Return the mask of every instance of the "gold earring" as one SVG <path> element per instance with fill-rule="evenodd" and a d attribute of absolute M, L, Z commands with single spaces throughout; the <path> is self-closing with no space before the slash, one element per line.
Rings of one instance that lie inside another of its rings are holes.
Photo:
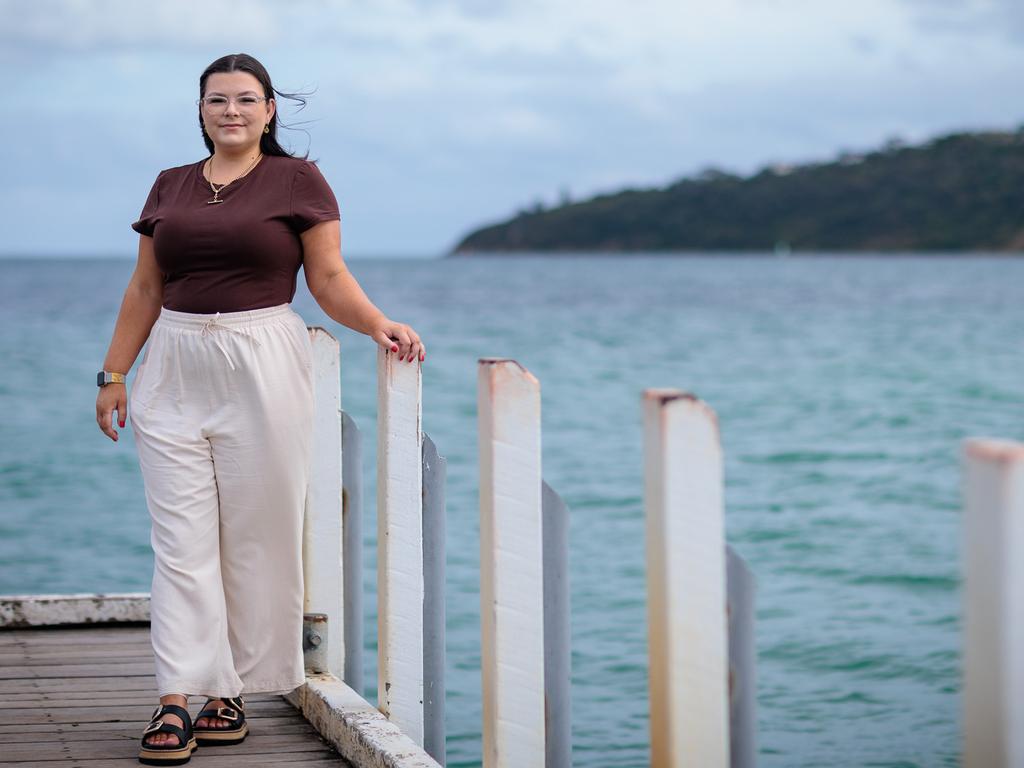
<path fill-rule="evenodd" d="M 270 132 L 269 124 L 266 124 L 264 128 L 263 133 L 267 134 L 271 133 Z"/>

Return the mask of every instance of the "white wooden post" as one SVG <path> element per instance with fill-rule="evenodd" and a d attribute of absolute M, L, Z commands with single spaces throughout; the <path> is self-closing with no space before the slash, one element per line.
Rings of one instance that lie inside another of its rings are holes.
<path fill-rule="evenodd" d="M 424 739 L 423 748 L 442 766 L 446 765 L 445 696 L 445 651 L 446 639 L 445 562 L 446 558 L 445 539 L 446 524 L 445 501 L 446 459 L 438 454 L 436 446 L 427 434 L 423 433 L 422 479 L 423 487 L 423 515 L 424 593 L 423 613 L 424 631 Z"/>
<path fill-rule="evenodd" d="M 357 425 L 350 415 L 342 409 L 343 501 L 343 540 L 345 641 L 345 682 L 362 696 L 363 693 L 363 605 L 362 468 L 362 438 Z"/>
<path fill-rule="evenodd" d="M 478 421 L 480 484 L 480 564 L 481 652 L 483 703 L 483 765 L 487 768 L 516 768 L 545 765 L 545 715 L 541 489 L 540 385 L 536 378 L 514 360 L 480 359 L 478 367 Z"/>
<path fill-rule="evenodd" d="M 344 677 L 344 640 L 342 534 L 342 465 L 340 399 L 340 355 L 338 341 L 322 327 L 308 328 L 313 350 L 314 412 L 311 476 L 306 499 L 303 535 L 304 613 L 323 613 L 328 617 L 327 636 L 327 662 L 330 673 L 340 678 Z"/>
<path fill-rule="evenodd" d="M 1005 441 L 975 439 L 964 444 L 965 483 L 964 494 L 965 647 L 964 660 L 964 765 L 968 768 L 1015 768 L 1024 765 L 1024 444 Z"/>
<path fill-rule="evenodd" d="M 378 347 L 378 435 L 377 458 L 378 566 L 378 709 L 421 747 L 424 742 L 424 638 L 423 615 L 424 590 L 422 533 L 422 493 L 421 370 L 419 361 L 403 362 L 396 354 Z"/>
<path fill-rule="evenodd" d="M 666 768 L 689 766 L 723 767 L 730 765 L 727 648 L 726 589 L 721 448 L 715 413 L 702 401 L 679 390 L 649 389 L 643 392 L 644 442 L 651 752 L 651 765 Z"/>
<path fill-rule="evenodd" d="M 572 768 L 571 718 L 571 659 L 570 592 L 568 562 L 569 542 L 569 511 L 563 500 L 546 482 L 542 482 L 544 613 L 544 647 L 545 715 L 546 729 L 545 742 L 546 756 L 544 768 Z"/>
<path fill-rule="evenodd" d="M 755 581 L 752 573 L 743 559 L 730 547 L 726 545 L 726 567 L 730 713 L 730 748 L 731 768 L 757 768 L 756 662 L 755 625 Z"/>

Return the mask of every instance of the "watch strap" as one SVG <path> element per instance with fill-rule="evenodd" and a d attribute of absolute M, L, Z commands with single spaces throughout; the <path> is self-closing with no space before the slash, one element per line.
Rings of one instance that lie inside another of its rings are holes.
<path fill-rule="evenodd" d="M 97 384 L 101 387 L 109 383 L 126 383 L 126 375 L 122 373 L 103 371 L 97 373 Z"/>

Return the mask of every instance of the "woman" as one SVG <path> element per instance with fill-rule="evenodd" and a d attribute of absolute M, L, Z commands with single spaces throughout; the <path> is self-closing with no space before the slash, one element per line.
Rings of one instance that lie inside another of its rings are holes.
<path fill-rule="evenodd" d="M 315 164 L 289 154 L 278 144 L 275 93 L 265 67 L 248 55 L 238 53 L 215 60 L 200 77 L 199 117 L 209 158 L 160 172 L 134 228 L 140 235 L 138 262 L 124 296 L 100 379 L 96 410 L 100 429 L 116 442 L 113 411 L 124 428 L 129 400 L 150 517 L 155 561 L 151 593 L 151 635 L 160 703 L 143 735 L 139 760 L 149 764 L 186 763 L 198 744 L 235 744 L 247 735 L 241 692 L 288 692 L 305 681 L 301 645 L 303 598 L 301 532 L 311 450 L 312 404 L 312 350 L 305 323 L 290 307 L 300 263 L 312 295 L 331 319 L 366 334 L 405 362 L 423 362 L 426 348 L 412 327 L 390 320 L 367 297 L 344 264 L 340 252 L 340 215 L 335 197 Z M 128 398 L 124 378 L 147 339 L 149 343 Z M 193 724 L 186 708 L 190 693 L 209 698 Z"/>

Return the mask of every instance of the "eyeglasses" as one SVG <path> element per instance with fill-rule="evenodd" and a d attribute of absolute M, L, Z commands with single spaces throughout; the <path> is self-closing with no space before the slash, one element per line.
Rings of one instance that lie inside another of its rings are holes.
<path fill-rule="evenodd" d="M 228 97 L 220 95 L 210 95 L 197 100 L 197 104 L 214 111 L 226 109 L 231 99 Z M 249 110 L 254 109 L 258 106 L 260 102 L 269 100 L 265 97 L 259 97 L 251 95 L 243 95 L 233 99 L 240 110 Z"/>

